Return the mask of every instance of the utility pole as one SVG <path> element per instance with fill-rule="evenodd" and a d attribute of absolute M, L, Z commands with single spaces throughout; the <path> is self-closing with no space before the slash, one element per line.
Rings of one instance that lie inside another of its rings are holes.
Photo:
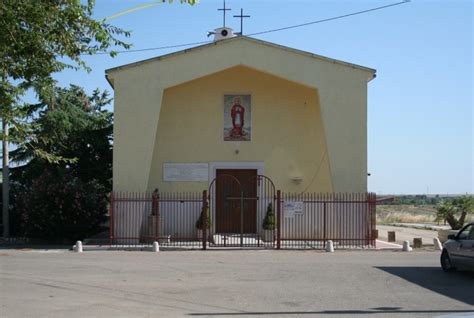
<path fill-rule="evenodd" d="M 8 124 L 5 118 L 2 119 L 3 132 L 2 149 L 3 153 L 2 170 L 3 173 L 2 178 L 2 197 L 3 231 L 3 237 L 9 237 L 9 148 L 8 141 L 9 129 Z"/>

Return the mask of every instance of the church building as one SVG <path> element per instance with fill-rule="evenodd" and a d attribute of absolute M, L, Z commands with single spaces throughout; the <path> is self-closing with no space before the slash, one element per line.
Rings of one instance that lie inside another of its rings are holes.
<path fill-rule="evenodd" d="M 230 28 L 216 29 L 215 41 L 204 45 L 106 70 L 106 77 L 114 90 L 114 110 L 113 191 L 152 191 L 157 188 L 161 191 L 201 191 L 207 188 L 220 172 L 240 177 L 244 175 L 264 175 L 270 178 L 279 190 L 291 192 L 367 192 L 367 100 L 368 82 L 375 78 L 375 70 L 369 68 L 244 36 L 235 36 Z"/>

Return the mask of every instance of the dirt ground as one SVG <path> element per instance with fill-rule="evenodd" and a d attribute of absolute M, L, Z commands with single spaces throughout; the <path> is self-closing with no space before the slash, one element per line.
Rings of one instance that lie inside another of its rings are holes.
<path fill-rule="evenodd" d="M 388 231 L 396 231 L 396 242 L 402 245 L 404 241 L 407 240 L 413 245 L 413 238 L 422 238 L 423 245 L 433 246 L 433 239 L 438 237 L 437 231 L 411 228 L 396 226 L 381 225 L 377 225 L 379 236 L 379 240 L 388 241 Z"/>

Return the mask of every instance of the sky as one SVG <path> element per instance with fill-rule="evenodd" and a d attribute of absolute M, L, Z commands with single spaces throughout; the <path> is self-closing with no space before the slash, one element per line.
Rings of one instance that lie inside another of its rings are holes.
<path fill-rule="evenodd" d="M 368 84 L 368 150 L 369 190 L 382 194 L 451 194 L 474 193 L 473 151 L 474 147 L 473 120 L 473 1 L 467 0 L 413 0 L 408 3 L 369 13 L 305 27 L 255 36 L 263 40 L 376 69 L 377 77 Z M 205 34 L 222 25 L 222 14 L 216 10 L 223 5 L 221 0 L 202 0 L 195 6 L 184 5 L 175 0 L 174 4 L 161 4 L 111 19 L 109 23 L 133 32 L 127 41 L 133 44 L 133 49 L 150 48 L 210 40 Z M 244 13 L 252 16 L 243 23 L 245 34 L 318 20 L 399 2 L 402 0 L 291 0 L 227 0 L 227 6 L 233 9 L 227 17 L 227 25 L 239 31 L 241 21 L 231 17 L 244 7 Z M 85 87 L 90 92 L 95 88 L 112 90 L 104 77 L 106 69 L 184 49 L 178 48 L 134 53 L 125 53 L 113 58 L 107 55 L 88 56 L 84 59 L 92 69 L 91 73 L 67 71 L 55 75 L 61 86 L 67 86 L 71 83 Z M 99 19 L 154 1 L 146 0 L 96 0 L 95 17 Z"/>

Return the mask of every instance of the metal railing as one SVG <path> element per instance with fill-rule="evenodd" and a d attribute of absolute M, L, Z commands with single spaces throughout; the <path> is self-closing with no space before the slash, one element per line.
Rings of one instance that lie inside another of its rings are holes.
<path fill-rule="evenodd" d="M 367 248 L 375 246 L 375 208 L 376 204 L 375 193 L 329 193 L 325 194 L 317 193 L 286 193 L 282 195 L 280 206 L 281 219 L 280 228 L 280 242 L 281 248 L 308 248 L 319 249 L 324 248 L 328 240 L 333 240 L 335 248 Z"/>
<path fill-rule="evenodd" d="M 198 230 L 195 225 L 201 213 L 203 201 L 200 192 L 158 193 L 156 191 L 152 193 L 115 193 L 111 194 L 110 215 L 110 245 L 149 245 L 158 240 L 161 246 L 178 247 L 191 247 L 198 248 L 202 246 L 202 238 L 198 236 Z"/>
<path fill-rule="evenodd" d="M 333 240 L 335 248 L 370 248 L 375 246 L 375 216 L 376 196 L 372 193 L 283 193 L 277 190 L 273 200 L 271 192 L 268 201 L 261 193 L 257 193 L 258 204 L 253 207 L 257 226 L 256 234 L 228 233 L 220 233 L 217 226 L 220 221 L 216 216 L 216 207 L 211 193 L 212 187 L 210 191 L 198 192 L 154 193 L 112 193 L 110 205 L 110 244 L 122 246 L 150 245 L 157 240 L 162 247 L 208 248 L 219 247 L 248 247 L 286 249 L 323 249 L 328 240 Z M 276 228 L 265 240 L 260 230 L 269 202 L 274 202 Z"/>

